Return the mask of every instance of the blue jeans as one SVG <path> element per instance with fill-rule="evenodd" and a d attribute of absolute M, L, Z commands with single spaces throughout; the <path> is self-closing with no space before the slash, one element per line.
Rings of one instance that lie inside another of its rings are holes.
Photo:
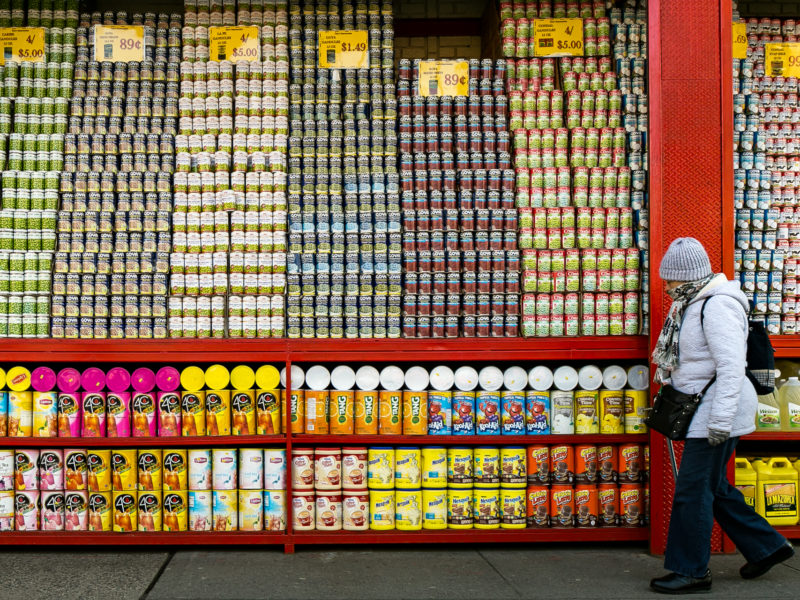
<path fill-rule="evenodd" d="M 686 439 L 675 491 L 664 565 L 666 569 L 688 577 L 703 577 L 707 571 L 710 558 L 710 542 L 714 518 L 749 563 L 759 562 L 779 549 L 787 541 L 768 522 L 745 503 L 743 496 L 727 479 L 726 467 L 738 442 L 738 438 L 732 438 L 714 448 L 704 439 Z"/>

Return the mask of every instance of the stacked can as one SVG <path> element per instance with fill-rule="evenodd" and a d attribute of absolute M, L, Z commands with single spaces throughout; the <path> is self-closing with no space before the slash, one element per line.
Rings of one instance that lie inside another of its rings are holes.
<path fill-rule="evenodd" d="M 176 137 L 175 210 L 173 220 L 174 240 L 171 262 L 170 337 L 205 337 L 264 338 L 285 336 L 284 297 L 286 282 L 287 181 L 286 161 L 288 129 L 288 14 L 285 2 L 272 3 L 272 11 L 256 2 L 216 3 L 210 11 L 191 0 L 186 5 L 181 73 L 179 133 Z M 209 26 L 257 26 L 260 36 L 260 60 L 232 62 L 209 56 Z"/>
<path fill-rule="evenodd" d="M 634 335 L 641 332 L 640 304 L 641 276 L 639 248 L 646 248 L 646 237 L 634 234 L 633 189 L 643 191 L 646 184 L 644 136 L 638 127 L 646 127 L 646 112 L 640 124 L 635 93 L 643 92 L 644 77 L 630 78 L 614 72 L 609 40 L 614 22 L 615 55 L 619 57 L 619 66 L 633 62 L 631 56 L 642 53 L 640 44 L 626 46 L 627 25 L 622 25 L 623 13 L 617 10 L 608 18 L 603 2 L 574 3 L 556 12 L 584 19 L 586 57 L 558 58 L 520 58 L 508 61 L 507 82 L 516 176 L 516 204 L 520 211 L 519 236 L 523 270 L 522 330 L 523 336 Z M 525 17 L 513 18 L 513 11 L 503 28 L 516 24 L 518 40 L 527 40 L 530 28 Z M 517 56 L 527 56 L 528 43 L 516 43 Z M 632 102 L 634 114 L 623 117 L 623 109 Z M 638 194 L 640 208 L 644 206 L 644 194 Z M 637 103 L 646 111 L 646 102 Z"/>
<path fill-rule="evenodd" d="M 77 62 L 75 68 L 75 92 L 71 103 L 69 127 L 64 144 L 65 160 L 61 181 L 61 209 L 58 215 L 58 244 L 54 262 L 52 315 L 53 319 L 52 337 L 63 338 L 166 338 L 166 307 L 168 260 L 170 247 L 171 173 L 174 169 L 174 136 L 177 126 L 178 69 L 180 15 L 135 14 L 129 21 L 145 29 L 145 60 L 141 62 L 98 62 L 94 60 L 94 25 L 125 25 L 128 21 L 127 13 L 82 14 L 77 34 Z"/>
<path fill-rule="evenodd" d="M 37 62 L 17 62 L 9 59 L 0 69 L 0 167 L 2 171 L 2 208 L 0 212 L 0 337 L 48 337 L 50 333 L 51 270 L 56 243 L 56 211 L 58 207 L 58 174 L 63 168 L 64 133 L 67 127 L 68 98 L 72 95 L 73 64 L 75 59 L 75 28 L 77 20 L 76 2 L 63 5 L 54 11 L 52 6 L 4 12 L 7 18 L 0 25 L 45 27 L 45 55 Z"/>
<path fill-rule="evenodd" d="M 347 0 L 340 5 L 292 2 L 289 42 L 291 59 L 290 115 L 289 200 L 290 218 L 287 314 L 288 337 L 400 338 L 401 288 L 401 230 L 397 165 L 396 100 L 395 95 L 392 3 L 388 1 L 368 5 Z M 329 30 L 360 30 L 368 32 L 368 69 L 326 69 L 317 67 L 318 33 Z"/>
<path fill-rule="evenodd" d="M 752 303 L 754 318 L 763 319 L 769 334 L 797 334 L 798 292 L 798 259 L 800 255 L 800 213 L 797 208 L 800 183 L 797 173 L 800 169 L 800 129 L 796 123 L 800 110 L 797 105 L 798 86 L 796 78 L 766 77 L 764 65 L 764 46 L 768 43 L 797 42 L 800 36 L 795 20 L 747 19 L 748 48 L 747 59 L 733 59 L 734 109 L 734 202 L 736 213 L 736 247 L 734 253 L 734 268 L 740 280 L 742 289 Z"/>
<path fill-rule="evenodd" d="M 516 337 L 519 331 L 519 274 L 520 256 L 517 247 L 517 211 L 514 205 L 514 173 L 511 168 L 510 143 L 508 129 L 508 102 L 504 89 L 506 60 L 474 59 L 469 62 L 469 96 L 421 96 L 419 89 L 419 61 L 400 60 L 398 91 L 400 162 L 402 191 L 404 287 L 403 312 L 403 336 L 408 337 Z"/>

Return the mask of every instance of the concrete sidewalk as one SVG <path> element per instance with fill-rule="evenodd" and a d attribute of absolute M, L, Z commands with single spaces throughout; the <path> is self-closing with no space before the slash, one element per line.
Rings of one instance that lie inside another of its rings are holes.
<path fill-rule="evenodd" d="M 263 600 L 423 600 L 610 599 L 652 599 L 659 597 L 648 589 L 649 578 L 663 574 L 660 559 L 648 556 L 641 546 L 602 545 L 470 546 L 401 547 L 301 549 L 294 555 L 284 555 L 278 550 L 224 550 L 161 552 L 31 552 L 0 552 L 0 598 L 32 600 Z M 740 556 L 714 556 L 711 563 L 715 590 L 705 598 L 789 599 L 800 596 L 800 557 L 777 567 L 759 581 L 743 581 L 737 574 L 743 561 Z"/>

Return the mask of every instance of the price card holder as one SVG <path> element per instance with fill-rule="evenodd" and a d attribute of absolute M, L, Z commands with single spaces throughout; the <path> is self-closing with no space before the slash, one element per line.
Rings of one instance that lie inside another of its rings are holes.
<path fill-rule="evenodd" d="M 571 18 L 567 19 L 533 19 L 534 56 L 539 57 L 557 57 L 584 56 L 583 20 L 579 18 Z"/>
<path fill-rule="evenodd" d="M 746 23 L 732 23 L 733 43 L 732 50 L 734 59 L 746 59 L 747 55 L 748 41 L 746 27 Z"/>
<path fill-rule="evenodd" d="M 19 28 L 0 28 L 0 46 L 2 50 L 0 54 L 0 65 L 8 61 L 25 62 L 41 62 L 45 60 L 45 28 L 33 28 L 21 27 Z"/>
<path fill-rule="evenodd" d="M 211 27 L 209 31 L 210 51 L 210 60 L 215 61 L 227 60 L 236 62 L 241 60 L 248 61 L 259 61 L 261 49 L 259 38 L 259 28 L 255 26 L 233 26 L 231 27 Z"/>
<path fill-rule="evenodd" d="M 469 63 L 465 61 L 421 61 L 419 67 L 419 85 L 418 94 L 423 97 L 432 96 L 469 96 Z"/>
<path fill-rule="evenodd" d="M 369 68 L 369 43 L 367 31 L 319 31 L 318 36 L 318 62 L 320 68 L 337 69 L 356 69 Z"/>
<path fill-rule="evenodd" d="M 103 62 L 140 62 L 144 60 L 145 56 L 144 27 L 140 26 L 106 26 L 96 25 L 94 29 L 95 39 L 95 49 L 94 56 L 96 61 Z"/>
<path fill-rule="evenodd" d="M 765 52 L 764 63 L 766 75 L 770 77 L 800 77 L 800 43 L 769 43 L 765 45 Z"/>

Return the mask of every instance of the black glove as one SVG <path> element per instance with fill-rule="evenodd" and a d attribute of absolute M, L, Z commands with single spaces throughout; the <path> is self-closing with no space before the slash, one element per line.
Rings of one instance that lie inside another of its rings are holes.
<path fill-rule="evenodd" d="M 708 441 L 709 445 L 713 446 L 717 446 L 727 441 L 730 437 L 730 433 L 714 429 L 708 429 Z"/>

